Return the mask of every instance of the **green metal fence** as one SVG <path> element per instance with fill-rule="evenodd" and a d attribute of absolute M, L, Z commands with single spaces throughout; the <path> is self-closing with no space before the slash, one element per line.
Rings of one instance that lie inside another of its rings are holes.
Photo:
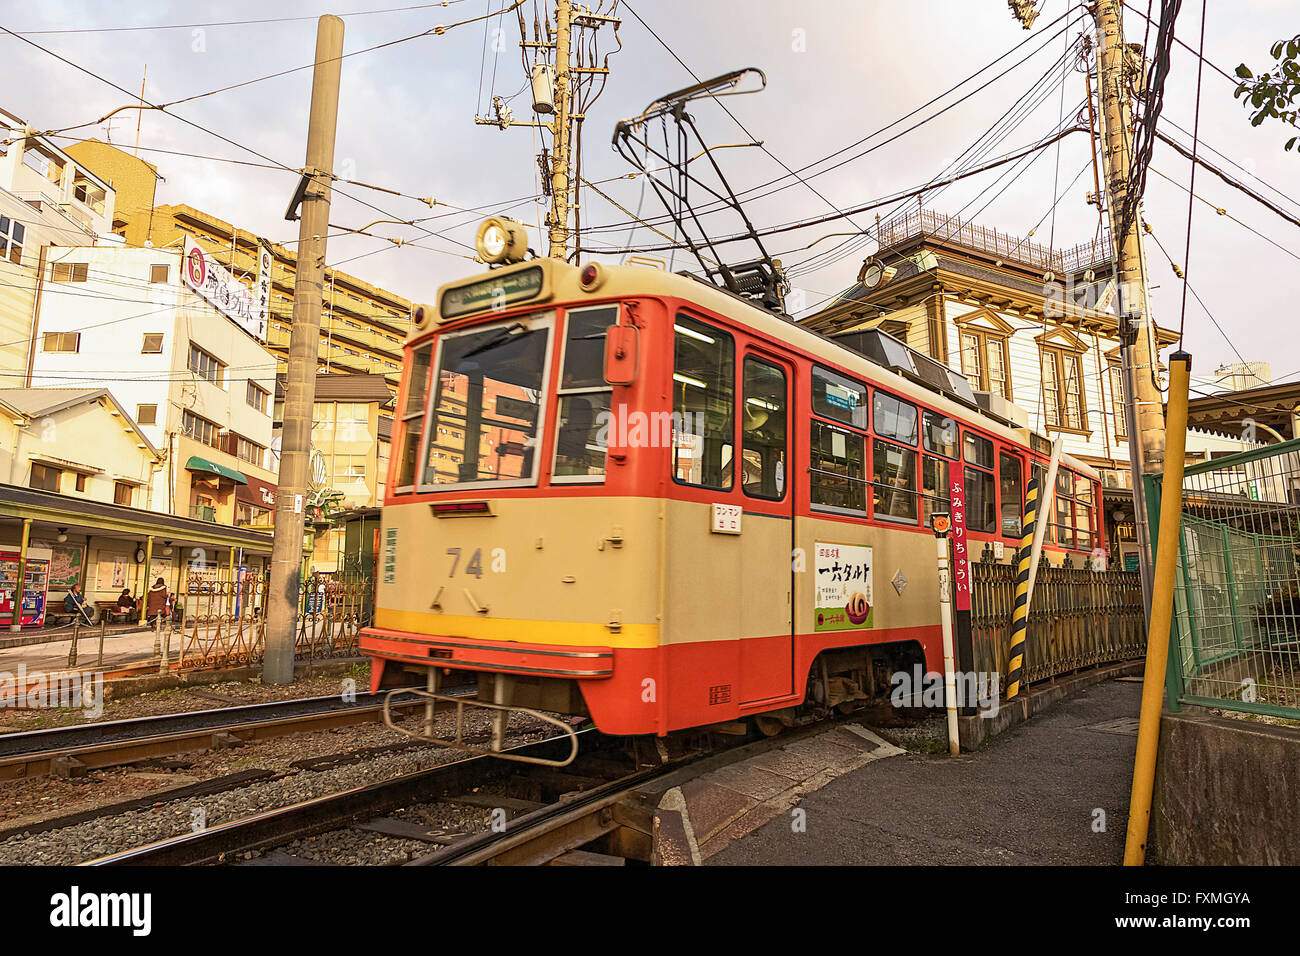
<path fill-rule="evenodd" d="M 1167 682 L 1171 708 L 1178 709 L 1183 703 L 1300 719 L 1300 440 L 1295 440 L 1209 461 L 1185 469 L 1174 611 Z M 1146 491 L 1151 515 L 1159 515 L 1160 476 L 1146 476 Z"/>

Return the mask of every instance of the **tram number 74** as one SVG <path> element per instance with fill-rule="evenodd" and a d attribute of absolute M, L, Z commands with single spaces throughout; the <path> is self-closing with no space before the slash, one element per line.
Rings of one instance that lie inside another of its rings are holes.
<path fill-rule="evenodd" d="M 481 548 L 474 551 L 464 570 L 464 574 L 471 574 L 477 577 L 481 578 L 483 574 Z M 463 551 L 459 548 L 447 548 L 446 553 L 452 557 L 452 562 L 449 577 L 454 577 Z"/>

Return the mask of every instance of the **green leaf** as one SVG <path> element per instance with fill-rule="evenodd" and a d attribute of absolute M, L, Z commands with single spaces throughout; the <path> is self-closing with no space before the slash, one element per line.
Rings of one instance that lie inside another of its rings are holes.
<path fill-rule="evenodd" d="M 1243 63 L 1236 68 L 1236 75 L 1241 78 L 1246 79 L 1253 78 L 1253 74 L 1249 67 Z"/>
<path fill-rule="evenodd" d="M 1298 139 L 1300 141 L 1300 136 L 1292 136 L 1286 143 L 1284 149 L 1288 151 L 1292 149 L 1295 145 Z"/>
<path fill-rule="evenodd" d="M 1261 112 L 1253 116 L 1251 120 L 1252 126 L 1257 127 L 1261 124 L 1264 118 L 1264 114 Z"/>
<path fill-rule="evenodd" d="M 1284 48 L 1284 42 L 1279 40 L 1270 48 L 1270 55 L 1275 59 L 1280 59 Z"/>

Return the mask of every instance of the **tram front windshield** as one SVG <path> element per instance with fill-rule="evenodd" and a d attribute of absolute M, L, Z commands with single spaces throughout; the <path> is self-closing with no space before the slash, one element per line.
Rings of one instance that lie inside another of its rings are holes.
<path fill-rule="evenodd" d="M 454 484 L 516 481 L 532 477 L 537 457 L 542 389 L 550 331 L 548 326 L 529 327 L 523 322 L 448 335 L 441 345 L 424 476 L 425 484 Z"/>

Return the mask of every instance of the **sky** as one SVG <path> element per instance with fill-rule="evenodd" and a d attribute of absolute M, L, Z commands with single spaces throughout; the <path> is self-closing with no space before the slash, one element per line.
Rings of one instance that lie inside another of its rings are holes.
<path fill-rule="evenodd" d="M 0 26 L 43 47 L 0 32 L 9 77 L 0 105 L 40 129 L 136 147 L 136 111 L 97 121 L 133 99 L 147 70 L 145 100 L 166 104 L 307 65 L 313 58 L 317 15 L 336 12 L 346 25 L 335 169 L 341 177 L 401 192 L 402 197 L 339 183 L 330 223 L 355 229 L 382 218 L 434 217 L 417 226 L 381 224 L 371 231 L 413 243 L 401 246 L 366 235 L 330 239 L 327 262 L 416 301 L 431 300 L 440 284 L 482 270 L 470 257 L 476 224 L 489 212 L 511 215 L 529 224 L 530 245 L 541 250 L 534 130 L 474 125 L 497 94 L 509 100 L 517 120 L 533 119 L 513 14 L 404 40 L 443 25 L 501 10 L 504 0 L 458 0 L 447 5 L 341 0 L 333 9 L 305 0 L 193 2 L 48 0 L 0 5 Z M 619 4 L 620 29 L 600 31 L 599 49 L 611 53 L 608 84 L 585 118 L 582 173 L 622 206 L 648 219 L 663 214 L 653 192 L 626 176 L 633 168 L 609 146 L 614 124 L 693 80 L 751 66 L 765 71 L 766 89 L 721 102 L 697 104 L 691 111 L 708 144 L 763 143 L 714 152 L 737 192 L 780 178 L 785 189 L 746 200 L 746 211 L 758 227 L 829 214 L 932 182 L 974 143 L 983 163 L 1037 142 L 1071 120 L 1084 98 L 1084 75 L 1073 68 L 1050 69 L 1089 24 L 1067 0 L 1044 0 L 1034 30 L 1024 31 L 1003 0 L 640 0 Z M 1161 326 L 1183 329 L 1198 375 L 1241 359 L 1269 361 L 1275 380 L 1300 378 L 1300 350 L 1293 346 L 1296 306 L 1289 280 L 1300 262 L 1300 230 L 1201 169 L 1195 192 L 1245 225 L 1196 202 L 1187 277 L 1203 308 L 1168 265 L 1185 262 L 1190 164 L 1163 143 L 1156 145 L 1147 182 L 1144 215 L 1169 256 L 1148 244 L 1153 310 Z M 277 242 L 295 241 L 298 227 L 283 217 L 304 156 L 311 73 L 299 70 L 142 115 L 139 154 L 160 167 L 159 203 L 187 203 Z M 1076 134 L 1020 163 L 976 175 L 925 197 L 926 207 L 1060 248 L 1094 239 L 1098 226 L 1086 135 Z M 1282 150 L 1293 130 L 1272 122 L 1253 129 L 1230 81 L 1206 65 L 1201 80 L 1199 127 L 1202 154 L 1299 216 L 1296 182 L 1300 154 Z M 1300 30 L 1294 4 L 1284 0 L 1209 1 L 1204 58 L 1229 74 L 1243 61 L 1259 72 L 1271 66 L 1268 47 Z M 796 300 L 810 307 L 851 284 L 873 241 L 834 261 L 810 256 L 837 249 L 838 233 L 874 228 L 874 211 L 767 239 L 767 250 L 793 269 Z M 1176 47 L 1162 117 L 1190 133 L 1196 117 L 1197 58 Z M 800 183 L 787 174 L 877 133 L 1022 43 L 1021 47 L 955 94 L 837 157 L 851 160 Z M 591 232 L 593 250 L 662 242 L 649 228 Z M 591 190 L 583 192 L 583 224 L 627 224 L 628 216 Z M 1201 4 L 1183 2 L 1175 35 L 1199 47 Z M 1125 22 L 1127 41 L 1142 43 L 1147 4 L 1134 0 Z M 977 139 L 1009 111 L 1020 122 L 991 141 Z M 708 219 L 714 235 L 733 232 L 736 223 L 718 215 Z M 883 141 L 950 104 L 952 108 L 888 143 Z M 694 266 L 687 253 L 678 252 L 673 267 Z M 685 62 L 680 64 L 631 9 Z M 531 25 L 535 0 L 523 6 Z"/>

